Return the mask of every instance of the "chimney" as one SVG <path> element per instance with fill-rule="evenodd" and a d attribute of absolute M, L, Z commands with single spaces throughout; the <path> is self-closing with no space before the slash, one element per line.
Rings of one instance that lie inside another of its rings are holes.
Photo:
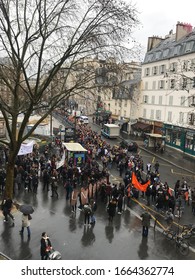
<path fill-rule="evenodd" d="M 148 39 L 147 52 L 150 51 L 160 43 L 163 39 L 157 36 L 152 36 L 154 37 L 149 37 Z"/>
<path fill-rule="evenodd" d="M 180 40 L 183 37 L 192 32 L 192 25 L 187 23 L 185 23 L 177 22 L 176 29 L 176 41 Z"/>

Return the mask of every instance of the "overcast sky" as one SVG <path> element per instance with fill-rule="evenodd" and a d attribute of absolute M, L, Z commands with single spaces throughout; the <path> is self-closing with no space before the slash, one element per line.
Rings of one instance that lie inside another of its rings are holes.
<path fill-rule="evenodd" d="M 146 48 L 147 46 L 147 40 L 149 36 L 157 35 L 163 37 L 168 34 L 171 29 L 173 29 L 174 34 L 176 30 L 176 25 L 178 21 L 186 23 L 190 23 L 195 28 L 195 17 L 194 12 L 195 4 L 194 0 L 187 0 L 183 1 L 175 0 L 164 0 L 160 1 L 156 0 L 126 0 L 127 2 L 135 4 L 139 13 L 139 19 L 143 26 L 138 30 L 134 33 L 135 38 Z"/>

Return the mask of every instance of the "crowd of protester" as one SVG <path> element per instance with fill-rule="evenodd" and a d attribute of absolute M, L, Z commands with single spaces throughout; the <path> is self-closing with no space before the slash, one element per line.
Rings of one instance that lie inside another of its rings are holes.
<path fill-rule="evenodd" d="M 77 209 L 82 210 L 85 214 L 85 224 L 95 223 L 95 218 L 94 214 L 97 208 L 99 201 L 105 203 L 108 215 L 111 222 L 116 213 L 120 215 L 131 203 L 131 197 L 138 199 L 140 195 L 146 197 L 148 207 L 152 202 L 156 207 L 157 211 L 164 211 L 171 210 L 174 215 L 181 216 L 185 206 L 191 204 L 193 214 L 195 215 L 195 191 L 188 185 L 186 181 L 177 181 L 172 192 L 172 189 L 167 182 L 162 182 L 160 178 L 160 165 L 157 160 L 153 167 L 151 163 L 145 165 L 142 158 L 139 154 L 128 152 L 128 150 L 116 145 L 112 146 L 102 138 L 100 134 L 92 130 L 90 126 L 82 124 L 77 124 L 77 140 L 87 151 L 84 165 L 79 167 L 75 166 L 73 158 L 65 159 L 64 163 L 59 169 L 57 164 L 61 159 L 64 153 L 64 147 L 60 139 L 56 137 L 55 141 L 44 147 L 41 152 L 37 145 L 34 146 L 33 153 L 17 157 L 15 164 L 14 181 L 14 193 L 22 191 L 26 192 L 30 195 L 38 195 L 38 188 L 42 187 L 42 191 L 49 193 L 52 199 L 57 199 L 62 192 L 58 192 L 60 188 L 64 188 L 66 201 L 70 201 L 70 210 L 75 214 Z M 139 182 L 143 184 L 150 180 L 150 183 L 145 192 L 139 192 L 131 182 L 132 172 L 134 172 Z M 2 197 L 4 192 L 6 175 L 5 168 L 2 168 L 0 172 L 0 191 Z M 110 179 L 110 172 L 112 168 L 117 170 L 119 179 L 118 183 L 113 183 Z"/>

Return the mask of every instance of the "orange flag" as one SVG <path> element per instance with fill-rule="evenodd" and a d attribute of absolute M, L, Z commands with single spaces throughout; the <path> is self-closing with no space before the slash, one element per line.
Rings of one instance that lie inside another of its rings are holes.
<path fill-rule="evenodd" d="M 145 192 L 147 188 L 151 183 L 149 179 L 145 184 L 142 184 L 138 181 L 136 176 L 134 172 L 132 174 L 132 183 L 134 186 L 134 187 L 143 192 Z"/>

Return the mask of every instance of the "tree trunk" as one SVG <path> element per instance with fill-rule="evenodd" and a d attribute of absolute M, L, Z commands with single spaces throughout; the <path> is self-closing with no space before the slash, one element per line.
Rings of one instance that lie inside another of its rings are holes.
<path fill-rule="evenodd" d="M 11 151 L 8 158 L 8 161 L 6 171 L 6 178 L 5 193 L 5 197 L 10 198 L 12 199 L 13 197 L 14 178 L 14 174 L 15 160 L 13 158 L 13 154 Z"/>

